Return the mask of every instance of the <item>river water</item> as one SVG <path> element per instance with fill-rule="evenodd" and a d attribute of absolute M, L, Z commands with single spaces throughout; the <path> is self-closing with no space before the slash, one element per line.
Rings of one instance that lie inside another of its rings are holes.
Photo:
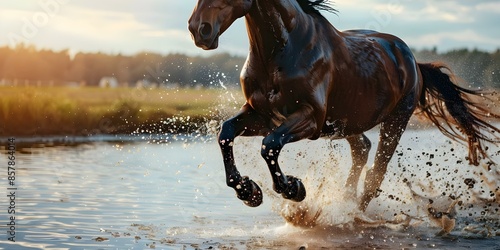
<path fill-rule="evenodd" d="M 347 142 L 321 139 L 290 144 L 284 148 L 280 160 L 284 172 L 302 178 L 308 193 L 307 199 L 300 203 L 285 201 L 272 192 L 272 185 L 266 164 L 260 157 L 260 138 L 239 138 L 234 142 L 237 165 L 242 175 L 248 175 L 259 184 L 265 193 L 263 206 L 255 208 L 247 207 L 237 199 L 233 190 L 226 187 L 222 161 L 217 144 L 212 137 L 164 137 L 159 140 L 146 137 L 99 137 L 55 143 L 48 140 L 37 142 L 16 138 L 16 155 L 15 242 L 8 241 L 9 221 L 6 138 L 2 139 L 0 156 L 2 197 L 0 249 L 296 249 L 412 249 L 500 249 L 500 216 L 499 207 L 500 167 L 485 163 L 477 167 L 466 165 L 465 146 L 449 140 L 435 130 L 406 131 L 390 165 L 379 196 L 370 205 L 365 213 L 357 212 L 353 197 L 344 197 L 343 185 L 350 163 Z M 494 161 L 500 162 L 500 148 L 490 145 L 488 151 Z M 377 134 L 371 131 L 368 136 L 374 143 L 375 150 Z M 373 162 L 373 151 L 368 166 Z"/>

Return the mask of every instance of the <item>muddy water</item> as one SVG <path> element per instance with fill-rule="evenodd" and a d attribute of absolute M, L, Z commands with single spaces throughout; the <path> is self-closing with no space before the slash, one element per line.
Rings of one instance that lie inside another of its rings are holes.
<path fill-rule="evenodd" d="M 260 139 L 240 138 L 235 143 L 236 160 L 240 171 L 257 182 L 265 192 L 264 204 L 256 209 L 247 207 L 235 197 L 234 191 L 226 187 L 221 156 L 215 142 L 209 138 L 188 139 L 179 138 L 157 141 L 141 138 L 119 142 L 98 139 L 69 146 L 37 145 L 16 150 L 16 242 L 7 241 L 7 199 L 3 198 L 1 212 L 2 218 L 0 244 L 2 249 L 210 249 L 300 249 L 364 248 L 497 249 L 500 244 L 499 204 L 500 170 L 498 166 L 484 164 L 477 167 L 467 165 L 464 157 L 466 153 L 464 145 L 449 141 L 436 130 L 406 132 L 390 165 L 379 196 L 370 205 L 365 213 L 357 212 L 353 196 L 345 197 L 343 185 L 350 165 L 348 146 L 344 141 L 306 141 L 288 145 L 282 153 L 281 164 L 284 172 L 302 178 L 309 194 L 302 203 L 286 202 L 270 190 L 272 186 L 267 168 L 260 156 Z M 1 177 L 2 198 L 8 195 L 6 169 Z M 488 150 L 493 160 L 500 162 L 499 148 L 491 145 Z M 7 157 L 4 146 L 0 155 L 0 166 L 7 166 Z M 378 134 L 370 132 L 369 137 L 375 142 Z"/>

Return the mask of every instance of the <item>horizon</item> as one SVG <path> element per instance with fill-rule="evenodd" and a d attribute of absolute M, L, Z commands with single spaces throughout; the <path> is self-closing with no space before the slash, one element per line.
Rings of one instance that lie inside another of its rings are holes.
<path fill-rule="evenodd" d="M 67 50 L 71 57 L 80 52 L 131 55 L 143 53 L 174 54 L 185 54 L 191 56 L 209 56 L 214 54 L 227 53 L 236 56 L 245 56 L 248 52 L 248 40 L 243 18 L 238 19 L 221 37 L 219 49 L 212 51 L 204 51 L 195 46 L 187 29 L 187 21 L 197 1 L 173 1 L 151 0 L 139 3 L 129 0 L 120 1 L 114 0 L 103 3 L 92 0 L 84 2 L 74 2 L 70 0 L 28 0 L 24 1 L 9 2 L 8 6 L 1 6 L 0 15 L 0 29 L 5 30 L 0 38 L 0 47 L 6 46 L 13 48 L 17 44 L 33 45 L 37 49 L 44 49 L 56 51 Z M 339 11 L 337 15 L 323 11 L 322 14 L 339 30 L 362 28 L 369 28 L 396 35 L 405 41 L 413 50 L 436 49 L 439 53 L 461 49 L 495 52 L 500 48 L 500 33 L 496 25 L 500 20 L 500 2 L 491 0 L 474 2 L 463 0 L 454 1 L 372 0 L 351 1 L 332 1 L 332 6 Z"/>
<path fill-rule="evenodd" d="M 162 52 L 148 51 L 146 50 L 134 52 L 130 54 L 118 52 L 119 53 L 114 53 L 103 51 L 77 51 L 73 54 L 70 54 L 70 49 L 68 48 L 57 49 L 36 47 L 38 46 L 31 44 L 18 44 L 15 48 L 8 45 L 0 45 L 0 48 L 4 48 L 6 47 L 13 50 L 18 46 L 22 46 L 25 48 L 33 48 L 36 52 L 43 51 L 51 51 L 55 53 L 59 53 L 65 51 L 67 51 L 72 61 L 74 58 L 74 56 L 80 53 L 85 54 L 99 54 L 99 53 L 111 56 L 119 56 L 132 57 L 137 55 L 150 54 L 158 55 L 163 56 L 176 55 L 180 55 L 190 57 L 199 57 L 206 58 L 219 55 L 226 54 L 232 57 L 246 58 L 246 55 L 241 54 L 237 54 L 231 53 L 227 51 L 219 51 L 215 50 L 210 53 L 191 54 L 182 52 Z M 468 48 L 464 47 L 460 48 L 452 48 L 445 51 L 440 49 L 436 47 L 430 48 L 424 48 L 418 49 L 410 47 L 411 50 L 415 53 L 419 52 L 434 51 L 439 55 L 443 55 L 448 53 L 452 53 L 457 51 L 466 50 L 469 52 L 477 51 L 492 54 L 500 52 L 500 45 L 498 48 L 491 51 L 481 49 L 477 48 Z"/>

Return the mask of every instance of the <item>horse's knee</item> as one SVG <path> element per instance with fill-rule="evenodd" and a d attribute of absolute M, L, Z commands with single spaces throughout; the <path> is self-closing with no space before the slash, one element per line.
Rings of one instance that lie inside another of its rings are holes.
<path fill-rule="evenodd" d="M 277 157 L 278 154 L 282 147 L 281 141 L 271 134 L 263 139 L 261 150 L 261 155 L 264 159 L 268 159 Z"/>
<path fill-rule="evenodd" d="M 221 127 L 218 136 L 218 142 L 221 147 L 223 147 L 229 145 L 233 141 L 235 136 L 234 133 L 234 125 L 232 121 L 230 120 L 228 120 L 224 122 Z"/>

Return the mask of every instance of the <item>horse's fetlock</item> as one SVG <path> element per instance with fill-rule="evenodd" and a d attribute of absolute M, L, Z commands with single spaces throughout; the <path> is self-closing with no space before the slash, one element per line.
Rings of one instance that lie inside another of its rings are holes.
<path fill-rule="evenodd" d="M 280 194 L 286 191 L 287 190 L 287 186 L 282 184 L 281 182 L 277 182 L 279 183 L 274 183 L 273 185 L 273 189 L 276 193 Z"/>
<path fill-rule="evenodd" d="M 242 183 L 242 179 L 241 176 L 237 175 L 229 175 L 226 181 L 227 186 L 231 187 L 235 189 L 236 189 L 236 187 Z"/>

